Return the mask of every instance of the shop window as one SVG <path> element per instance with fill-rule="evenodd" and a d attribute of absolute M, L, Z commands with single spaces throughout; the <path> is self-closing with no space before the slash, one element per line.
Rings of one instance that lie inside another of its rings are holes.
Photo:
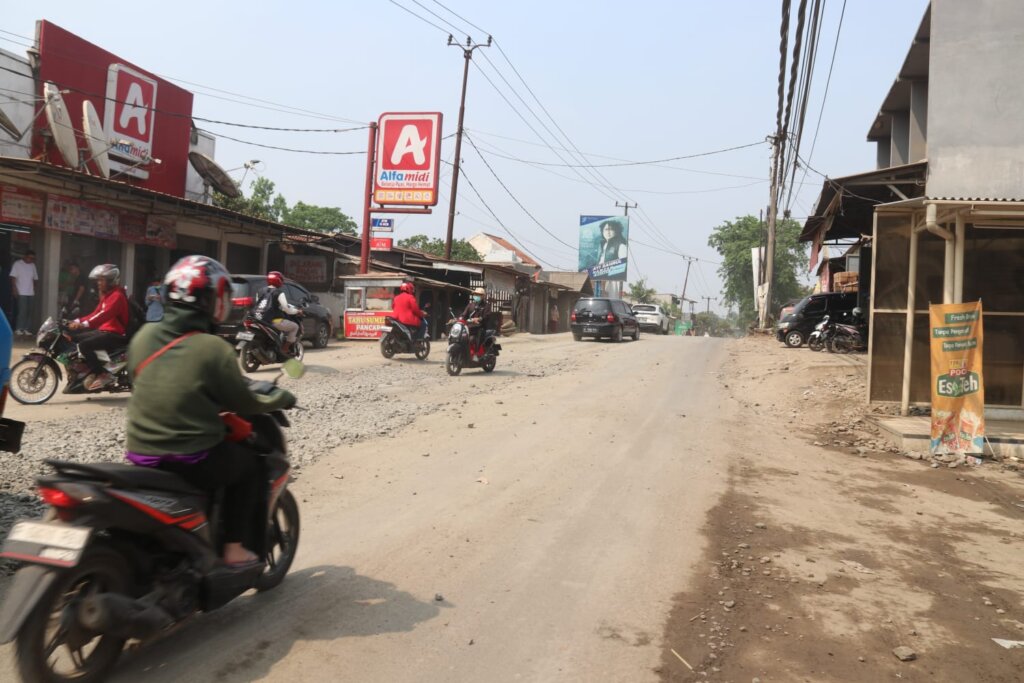
<path fill-rule="evenodd" d="M 392 303 L 394 296 L 394 289 L 386 287 L 368 287 L 366 290 L 366 310 L 387 311 L 392 309 Z"/>
<path fill-rule="evenodd" d="M 351 288 L 346 290 L 346 310 L 363 310 L 363 298 L 364 290 L 361 288 Z"/>

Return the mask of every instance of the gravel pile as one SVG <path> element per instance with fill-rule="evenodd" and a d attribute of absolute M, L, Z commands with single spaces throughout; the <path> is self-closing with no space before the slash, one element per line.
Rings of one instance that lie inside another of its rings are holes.
<path fill-rule="evenodd" d="M 561 372 L 576 366 L 572 358 L 551 362 L 527 352 L 499 357 L 498 372 L 487 377 L 479 370 L 466 370 L 459 378 L 448 378 L 440 362 L 423 363 L 410 359 L 377 362 L 353 372 L 315 365 L 315 356 L 310 356 L 308 374 L 300 381 L 282 380 L 282 385 L 296 392 L 301 409 L 288 414 L 293 426 L 287 432 L 293 465 L 298 477 L 302 469 L 341 446 L 393 434 L 422 415 L 430 414 L 451 402 L 498 391 L 522 377 L 540 377 Z M 20 454 L 0 453 L 0 539 L 5 537 L 12 523 L 18 518 L 38 515 L 42 508 L 35 493 L 35 478 L 49 469 L 42 460 L 52 458 L 88 462 L 123 462 L 125 409 L 117 407 L 100 412 L 71 418 L 28 422 Z M 270 373 L 257 373 L 256 378 L 271 379 Z M 4 561 L 0 559 L 0 576 L 4 573 Z M 441 401 L 436 398 L 439 393 L 445 396 Z"/>

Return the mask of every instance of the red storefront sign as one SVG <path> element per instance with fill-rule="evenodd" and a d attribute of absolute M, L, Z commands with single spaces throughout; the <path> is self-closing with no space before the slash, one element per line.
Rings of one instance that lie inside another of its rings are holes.
<path fill-rule="evenodd" d="M 344 333 L 346 339 L 379 339 L 382 335 L 380 327 L 386 324 L 386 318 L 393 315 L 393 311 L 346 311 L 344 315 Z"/>
<path fill-rule="evenodd" d="M 41 226 L 43 219 L 45 198 L 43 194 L 9 185 L 2 185 L 0 189 L 0 220 L 23 225 L 34 226 Z"/>
<path fill-rule="evenodd" d="M 60 89 L 75 128 L 79 148 L 87 147 L 81 133 L 83 101 L 91 101 L 104 125 L 101 135 L 110 145 L 111 170 L 136 177 L 140 186 L 180 197 L 184 196 L 188 160 L 193 94 L 142 69 L 43 19 L 39 25 L 39 75 L 37 80 L 41 95 L 44 82 L 52 82 Z M 45 117 L 37 116 L 32 139 L 32 155 L 38 157 L 44 154 Z M 47 147 L 46 160 L 57 165 L 66 165 L 54 144 Z M 138 162 L 150 157 L 161 160 L 160 164 Z"/>
<path fill-rule="evenodd" d="M 378 204 L 401 205 L 434 206 L 438 201 L 438 192 L 442 114 L 438 112 L 425 113 L 383 113 L 378 122 L 375 177 L 373 198 Z"/>
<path fill-rule="evenodd" d="M 386 238 L 374 237 L 370 239 L 370 247 L 371 251 L 391 251 L 393 244 L 393 238 Z"/>

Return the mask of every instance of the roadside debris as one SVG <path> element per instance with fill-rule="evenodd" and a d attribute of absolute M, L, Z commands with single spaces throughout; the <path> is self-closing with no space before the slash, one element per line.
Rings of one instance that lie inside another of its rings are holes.
<path fill-rule="evenodd" d="M 917 659 L 917 654 L 910 648 L 905 646 L 901 646 L 893 649 L 893 654 L 901 661 L 907 662 L 908 661 L 913 661 Z"/>

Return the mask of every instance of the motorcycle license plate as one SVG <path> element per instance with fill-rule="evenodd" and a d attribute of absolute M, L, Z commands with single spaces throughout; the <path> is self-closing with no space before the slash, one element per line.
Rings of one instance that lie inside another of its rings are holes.
<path fill-rule="evenodd" d="M 584 332 L 587 333 L 597 333 L 598 331 L 596 327 L 584 327 Z"/>
<path fill-rule="evenodd" d="M 254 333 L 246 331 L 241 332 L 237 332 L 236 339 L 243 341 L 250 341 L 254 339 Z"/>
<path fill-rule="evenodd" d="M 387 333 L 392 331 L 392 327 L 390 326 L 381 326 L 380 331 L 384 333 Z"/>
<path fill-rule="evenodd" d="M 62 566 L 74 566 L 79 560 L 90 536 L 91 529 L 60 524 L 32 521 L 19 521 L 13 526 L 0 553 L 0 557 L 31 561 Z"/>

